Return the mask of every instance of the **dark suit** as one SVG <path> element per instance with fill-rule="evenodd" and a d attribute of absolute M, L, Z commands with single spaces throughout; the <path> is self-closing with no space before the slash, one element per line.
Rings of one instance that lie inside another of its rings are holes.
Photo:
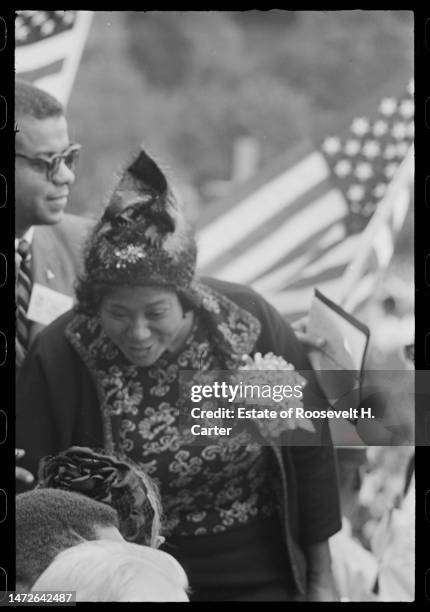
<path fill-rule="evenodd" d="M 61 222 L 54 225 L 36 225 L 31 246 L 32 260 L 32 283 L 36 282 L 51 289 L 70 296 L 74 297 L 74 285 L 76 278 L 82 267 L 82 248 L 89 231 L 95 222 L 86 218 L 69 214 L 65 214 Z M 41 323 L 32 322 L 30 329 L 30 345 L 35 337 L 44 327 Z"/>

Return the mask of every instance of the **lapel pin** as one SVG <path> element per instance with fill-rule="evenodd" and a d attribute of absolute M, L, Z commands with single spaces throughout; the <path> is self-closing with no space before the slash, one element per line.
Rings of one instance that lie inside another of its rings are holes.
<path fill-rule="evenodd" d="M 47 279 L 50 280 L 54 279 L 55 277 L 54 273 L 49 269 L 47 269 L 46 272 Z"/>

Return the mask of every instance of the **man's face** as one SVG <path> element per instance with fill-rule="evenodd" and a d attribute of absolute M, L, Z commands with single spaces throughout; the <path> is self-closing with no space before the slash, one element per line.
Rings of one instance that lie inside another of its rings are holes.
<path fill-rule="evenodd" d="M 58 223 L 61 219 L 68 200 L 70 188 L 75 179 L 74 173 L 62 162 L 52 180 L 48 180 L 46 169 L 42 163 L 17 156 L 15 170 L 16 233 L 21 233 L 33 225 L 50 225 Z M 26 115 L 17 119 L 18 131 L 16 138 L 16 152 L 32 158 L 39 156 L 49 157 L 55 154 L 61 153 L 70 145 L 66 120 L 63 115 L 59 115 L 40 120 Z"/>

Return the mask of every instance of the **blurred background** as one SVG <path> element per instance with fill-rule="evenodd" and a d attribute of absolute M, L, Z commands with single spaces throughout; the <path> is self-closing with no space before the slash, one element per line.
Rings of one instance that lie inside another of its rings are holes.
<path fill-rule="evenodd" d="M 131 151 L 143 143 L 172 169 L 180 182 L 196 193 L 199 205 L 207 206 L 213 198 L 209 187 L 213 181 L 230 181 L 233 173 L 237 141 L 246 137 L 256 142 L 255 171 L 320 129 L 324 130 L 395 76 L 404 85 L 412 75 L 413 41 L 413 13 L 406 11 L 350 11 L 326 12 L 273 10 L 236 12 L 95 12 L 68 106 L 70 123 L 83 147 L 79 178 L 74 189 L 72 207 L 74 212 L 92 215 L 100 210 L 103 193 L 112 184 L 114 172 L 120 168 Z"/>

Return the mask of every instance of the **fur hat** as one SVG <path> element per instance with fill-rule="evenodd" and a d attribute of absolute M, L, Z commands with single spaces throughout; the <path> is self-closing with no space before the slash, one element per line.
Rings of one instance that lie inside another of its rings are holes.
<path fill-rule="evenodd" d="M 157 165 L 142 149 L 138 156 L 126 170 L 115 188 L 105 212 L 90 237 L 85 254 L 85 280 L 94 283 L 132 285 L 153 285 L 170 287 L 178 291 L 184 291 L 189 287 L 194 276 L 197 250 L 193 233 L 185 221 L 182 209 L 174 197 L 163 173 Z"/>

